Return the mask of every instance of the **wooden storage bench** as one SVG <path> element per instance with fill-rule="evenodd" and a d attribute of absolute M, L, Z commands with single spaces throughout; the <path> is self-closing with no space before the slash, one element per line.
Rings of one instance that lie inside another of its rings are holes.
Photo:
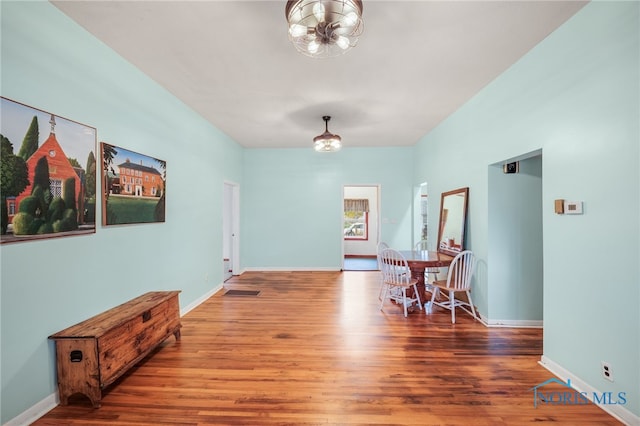
<path fill-rule="evenodd" d="M 86 394 L 94 407 L 99 407 L 103 389 L 122 375 L 172 334 L 180 341 L 180 322 L 179 291 L 150 292 L 50 336 L 49 339 L 55 340 L 58 388 L 61 405 L 67 405 L 69 397 L 77 393 Z"/>

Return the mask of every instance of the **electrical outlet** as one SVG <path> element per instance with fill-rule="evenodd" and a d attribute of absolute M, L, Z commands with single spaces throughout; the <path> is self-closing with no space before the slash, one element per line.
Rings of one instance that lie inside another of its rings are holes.
<path fill-rule="evenodd" d="M 613 376 L 611 365 L 607 362 L 603 361 L 601 361 L 602 373 L 604 378 L 612 382 L 614 381 Z"/>
<path fill-rule="evenodd" d="M 206 282 L 208 282 L 209 278 L 209 274 L 207 273 L 205 273 L 204 280 Z"/>

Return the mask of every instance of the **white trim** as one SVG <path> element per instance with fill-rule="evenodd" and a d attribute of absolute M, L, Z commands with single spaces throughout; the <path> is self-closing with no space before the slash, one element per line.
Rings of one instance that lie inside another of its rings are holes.
<path fill-rule="evenodd" d="M 180 313 L 181 317 L 185 315 L 192 310 L 198 306 L 203 303 L 212 296 L 223 288 L 222 284 L 217 284 L 219 285 L 206 293 L 202 296 L 183 308 Z"/>
<path fill-rule="evenodd" d="M 544 322 L 536 320 L 487 320 L 483 317 L 482 321 L 487 327 L 491 327 L 520 328 L 544 328 Z"/>
<path fill-rule="evenodd" d="M 225 180 L 225 184 L 231 185 L 232 191 L 232 257 L 232 261 L 231 263 L 232 271 L 238 271 L 240 268 L 240 195 L 240 184 L 235 182 Z"/>
<path fill-rule="evenodd" d="M 595 393 L 601 393 L 601 392 L 567 370 L 547 357 L 543 355 L 538 363 L 543 367 L 562 380 L 571 380 L 571 387 L 579 392 L 585 392 L 584 395 L 593 403 L 593 399 L 589 396 Z M 634 414 L 626 408 L 620 405 L 606 405 L 594 404 L 613 417 L 627 425 L 640 425 L 640 417 Z"/>
<path fill-rule="evenodd" d="M 511 328 L 543 328 L 543 320 L 510 320 L 492 319 L 488 319 L 480 314 L 480 319 L 483 324 L 488 327 L 493 327 L 500 328 L 498 327 Z"/>
<path fill-rule="evenodd" d="M 14 418 L 5 423 L 4 426 L 28 426 L 46 414 L 60 403 L 57 392 L 55 392 L 26 410 Z"/>
<path fill-rule="evenodd" d="M 494 328 L 543 328 L 543 321 L 539 320 L 498 320 L 488 319 L 478 311 L 476 307 L 476 311 L 478 318 L 479 322 L 483 324 L 485 327 Z"/>
<path fill-rule="evenodd" d="M 320 272 L 331 271 L 340 272 L 342 268 L 338 267 L 244 267 L 243 272 L 292 272 L 296 272 L 300 271 L 305 272 L 314 272 L 312 271 Z"/>

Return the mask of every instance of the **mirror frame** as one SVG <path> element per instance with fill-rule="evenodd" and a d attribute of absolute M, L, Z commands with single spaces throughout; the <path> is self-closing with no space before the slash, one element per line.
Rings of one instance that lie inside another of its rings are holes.
<path fill-rule="evenodd" d="M 445 254 L 455 256 L 465 249 L 466 221 L 469 191 L 469 187 L 465 187 L 442 193 L 441 196 L 439 224 L 437 246 L 437 252 Z M 460 194 L 464 194 L 464 199 L 462 217 L 463 218 L 462 223 L 460 241 L 460 249 L 459 251 L 442 247 L 441 243 L 443 235 L 442 235 L 444 226 L 443 221 L 443 210 L 445 198 L 452 195 L 457 195 Z"/>

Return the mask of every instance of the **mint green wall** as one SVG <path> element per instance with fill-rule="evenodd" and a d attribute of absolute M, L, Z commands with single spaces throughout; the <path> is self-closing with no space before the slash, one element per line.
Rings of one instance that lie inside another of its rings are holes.
<path fill-rule="evenodd" d="M 241 268 L 340 268 L 342 185 L 381 184 L 381 238 L 396 248 L 411 245 L 413 187 L 427 181 L 430 195 L 469 185 L 469 245 L 483 262 L 473 289 L 474 298 L 483 314 L 503 313 L 504 306 L 493 306 L 498 288 L 488 279 L 501 265 L 491 262 L 489 223 L 490 165 L 537 150 L 543 151 L 542 204 L 544 264 L 544 354 L 598 390 L 628 393 L 628 409 L 640 416 L 640 340 L 639 193 L 639 18 L 638 2 L 591 3 L 412 148 L 347 149 L 324 157 L 305 147 L 288 150 L 244 150 L 71 21 L 47 2 L 2 2 L 2 95 L 98 128 L 98 139 L 167 160 L 168 196 L 166 224 L 104 228 L 99 226 L 95 235 L 1 246 L 1 423 L 5 422 L 55 392 L 53 345 L 46 340 L 47 335 L 148 290 L 182 288 L 181 303 L 183 307 L 220 285 L 222 274 L 222 183 L 224 179 L 241 183 Z M 557 216 L 552 212 L 555 198 L 584 201 L 584 216 Z M 611 362 L 617 382 L 605 382 L 600 375 L 600 360 Z M 134 243 L 146 261 L 120 255 L 120 248 Z M 438 217 L 438 203 L 430 203 L 430 218 Z"/>
<path fill-rule="evenodd" d="M 175 98 L 82 29 L 47 2 L 13 2 L 1 1 L 2 69 L 2 96 L 96 127 L 98 139 L 167 161 L 167 200 L 166 223 L 104 228 L 98 225 L 96 235 L 62 238 L 1 246 L 1 423 L 8 421 L 55 392 L 54 346 L 46 339 L 50 334 L 150 290 L 181 289 L 181 304 L 183 308 L 222 284 L 222 203 L 223 179 L 242 183 L 242 149 Z M 13 141 L 15 151 L 21 141 Z M 41 133 L 49 128 L 40 124 Z"/>
<path fill-rule="evenodd" d="M 544 283 L 544 356 L 600 391 L 627 392 L 627 409 L 640 416 L 640 266 L 640 242 L 639 105 L 640 83 L 639 2 L 591 2 L 416 145 L 414 184 L 427 181 L 431 195 L 462 186 L 470 186 L 469 244 L 486 266 L 479 269 L 473 289 L 474 298 L 483 314 L 500 310 L 490 305 L 494 299 L 495 283 L 487 280 L 493 268 L 504 268 L 510 260 L 494 264 L 489 248 L 488 205 L 489 165 L 542 149 L 542 200 Z M 554 215 L 554 200 L 559 198 L 584 202 L 584 215 Z M 600 361 L 609 361 L 615 373 L 615 383 L 607 382 L 601 375 Z M 431 204 L 430 215 L 437 214 L 436 206 Z"/>
<path fill-rule="evenodd" d="M 252 269 L 268 268 L 277 269 L 340 269 L 342 265 L 342 205 L 344 185 L 381 185 L 380 194 L 381 239 L 394 247 L 407 248 L 411 247 L 412 162 L 412 148 L 344 148 L 336 153 L 317 154 L 311 148 L 312 132 L 305 148 L 277 150 L 248 149 L 244 154 L 244 185 L 241 191 L 242 230 L 240 247 L 242 267 Z"/>

